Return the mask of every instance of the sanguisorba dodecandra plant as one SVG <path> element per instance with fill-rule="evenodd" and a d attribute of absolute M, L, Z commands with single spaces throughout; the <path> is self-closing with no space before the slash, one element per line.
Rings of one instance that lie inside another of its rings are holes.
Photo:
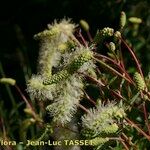
<path fill-rule="evenodd" d="M 129 140 L 126 134 L 129 129 L 133 127 L 142 134 L 149 140 L 149 136 L 133 122 L 130 120 L 125 112 L 130 113 L 137 98 L 138 98 L 138 105 L 148 102 L 149 98 L 149 94 L 141 68 L 135 54 L 122 37 L 123 30 L 126 23 L 126 16 L 124 12 L 121 12 L 120 27 L 117 32 L 112 28 L 108 27 L 98 30 L 94 38 L 90 35 L 89 26 L 86 21 L 82 20 L 80 22 L 81 26 L 87 34 L 87 37 L 83 37 L 81 31 L 76 29 L 77 25 L 73 24 L 70 19 L 64 19 L 60 21 L 54 21 L 54 24 L 48 25 L 47 29 L 35 35 L 34 38 L 40 42 L 40 48 L 37 71 L 37 75 L 32 75 L 31 79 L 28 81 L 27 90 L 31 97 L 32 98 L 43 103 L 45 108 L 45 112 L 52 118 L 47 121 L 53 132 L 51 135 L 55 140 L 61 140 L 63 144 L 60 146 L 55 146 L 56 149 L 70 150 L 75 149 L 81 149 L 81 145 L 85 149 L 93 148 L 94 149 L 105 149 L 118 147 L 128 149 L 128 146 L 135 147 L 135 141 L 131 141 L 128 143 Z M 133 79 L 125 68 L 122 51 L 123 50 L 122 45 L 128 50 L 137 66 L 137 71 L 134 76 Z M 80 140 L 88 140 L 88 144 L 78 142 Z M 77 141 L 74 143 L 68 144 L 63 140 L 68 140 L 72 142 Z M 105 55 L 101 54 L 103 48 L 105 51 Z M 85 39 L 89 37 L 89 42 Z M 137 88 L 137 94 L 135 91 Z"/>

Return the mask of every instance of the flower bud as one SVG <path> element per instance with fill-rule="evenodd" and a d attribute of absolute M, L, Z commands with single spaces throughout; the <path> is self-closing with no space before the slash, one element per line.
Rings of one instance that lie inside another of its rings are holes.
<path fill-rule="evenodd" d="M 58 33 L 59 32 L 55 29 L 54 31 L 54 29 L 48 30 L 47 29 L 39 33 L 34 35 L 34 39 L 36 40 L 40 40 L 44 38 L 49 38 L 49 39 L 53 36 L 57 35 Z"/>
<path fill-rule="evenodd" d="M 63 70 L 59 72 L 50 77 L 46 78 L 43 82 L 44 85 L 48 85 L 60 82 L 61 81 L 64 79 L 66 79 L 69 75 L 67 70 Z"/>
<path fill-rule="evenodd" d="M 116 47 L 114 43 L 112 41 L 111 43 L 110 41 L 109 46 L 110 51 L 115 51 Z"/>
<path fill-rule="evenodd" d="M 105 126 L 102 130 L 102 132 L 108 134 L 112 133 L 116 133 L 117 132 L 119 128 L 117 124 L 115 123 L 113 123 L 113 124 Z"/>
<path fill-rule="evenodd" d="M 114 32 L 114 29 L 112 28 L 107 27 L 103 28 L 101 31 L 100 29 L 100 34 L 104 37 L 106 37 L 113 36 Z"/>
<path fill-rule="evenodd" d="M 0 81 L 0 83 L 7 84 L 14 86 L 16 84 L 16 80 L 15 80 L 11 78 L 1 78 Z"/>
<path fill-rule="evenodd" d="M 89 31 L 89 24 L 84 20 L 80 20 L 80 24 L 81 26 L 86 32 Z"/>
<path fill-rule="evenodd" d="M 142 19 L 140 18 L 134 17 L 130 17 L 129 19 L 129 23 L 130 22 L 134 24 L 138 24 L 142 23 Z"/>
<path fill-rule="evenodd" d="M 134 77 L 138 90 L 142 90 L 146 89 L 146 85 L 144 80 L 141 75 L 137 72 L 134 74 Z"/>
<path fill-rule="evenodd" d="M 95 138 L 90 140 L 90 143 L 94 146 L 102 145 L 110 140 L 108 139 L 110 138 L 105 137 L 107 138 L 97 137 Z"/>
<path fill-rule="evenodd" d="M 70 63 L 69 68 L 68 66 L 69 71 L 71 74 L 78 70 L 84 63 L 89 61 L 92 57 L 92 52 L 89 51 L 85 51 L 82 53 Z"/>
<path fill-rule="evenodd" d="M 106 27 L 101 30 L 100 31 L 98 30 L 95 37 L 94 38 L 94 43 L 99 43 L 103 41 L 103 39 L 107 38 L 108 37 L 113 36 L 114 32 L 114 29 L 112 28 Z"/>
<path fill-rule="evenodd" d="M 122 11 L 121 13 L 120 20 L 120 29 L 122 30 L 124 27 L 126 23 L 126 16 L 125 12 Z"/>

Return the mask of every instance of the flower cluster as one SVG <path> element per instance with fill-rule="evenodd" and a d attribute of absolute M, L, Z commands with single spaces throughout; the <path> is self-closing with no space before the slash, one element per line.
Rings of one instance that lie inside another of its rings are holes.
<path fill-rule="evenodd" d="M 33 98 L 41 100 L 51 100 L 52 102 L 45 108 L 53 118 L 53 122 L 64 125 L 68 122 L 70 122 L 72 117 L 76 111 L 80 99 L 83 94 L 83 87 L 84 89 L 82 78 L 78 73 L 78 71 L 83 72 L 87 71 L 87 73 L 89 69 L 94 69 L 94 64 L 91 59 L 92 59 L 92 53 L 90 48 L 79 45 L 73 41 L 73 33 L 76 26 L 69 21 L 71 20 L 63 20 L 57 24 L 56 20 L 53 25 L 48 25 L 48 29 L 47 29 L 42 32 L 35 35 L 35 39 L 40 40 L 41 46 L 39 56 L 38 75 L 33 75 L 29 81 L 27 90 Z M 86 65 L 87 63 L 92 65 L 88 66 Z"/>
<path fill-rule="evenodd" d="M 94 43 L 100 43 L 105 39 L 109 37 L 112 37 L 114 34 L 114 29 L 109 27 L 106 27 L 102 29 L 97 31 L 96 35 L 94 39 Z"/>
<path fill-rule="evenodd" d="M 95 77 L 97 81 L 96 66 L 94 61 L 94 54 L 92 51 L 92 47 L 84 46 L 77 40 L 73 34 L 76 25 L 72 24 L 69 20 L 63 20 L 57 24 L 56 20 L 53 25 L 48 25 L 48 29 L 47 29 L 42 32 L 35 35 L 35 39 L 40 40 L 41 45 L 40 50 L 39 56 L 38 71 L 37 75 L 33 75 L 29 81 L 28 84 L 27 90 L 33 98 L 40 100 L 52 100 L 47 102 L 46 110 L 52 118 L 52 124 L 64 126 L 71 122 L 73 117 L 77 111 L 77 107 L 81 106 L 80 101 L 84 94 L 84 80 L 83 75 L 85 74 L 89 76 Z M 117 132 L 119 128 L 117 124 L 118 119 L 123 118 L 125 115 L 123 108 L 121 108 L 113 103 L 108 103 L 107 105 L 103 105 L 100 103 L 95 107 L 97 108 L 90 109 L 88 114 L 82 116 L 82 134 L 92 142 L 97 147 L 101 147 L 105 142 L 109 141 L 109 134 L 113 134 Z M 114 29 L 106 27 L 98 32 L 97 37 L 93 40 L 99 40 L 99 37 L 103 39 L 115 36 L 114 33 Z M 116 48 L 115 43 L 111 42 L 108 44 L 110 51 L 114 52 Z M 82 25 L 86 22 L 81 21 Z M 87 32 L 89 29 L 86 29 Z"/>
<path fill-rule="evenodd" d="M 90 109 L 90 112 L 82 117 L 82 124 L 83 128 L 82 133 L 85 137 L 89 138 L 93 137 L 97 139 L 102 138 L 101 134 L 102 135 L 105 135 L 105 137 L 102 137 L 106 140 L 101 140 L 104 142 L 97 142 L 95 143 L 99 143 L 99 147 L 102 143 L 103 144 L 108 141 L 107 135 L 108 136 L 110 134 L 115 133 L 117 132 L 119 128 L 116 122 L 118 118 L 123 118 L 125 116 L 125 112 L 124 112 L 123 108 L 121 108 L 113 103 L 110 103 L 105 106 L 100 103 L 99 103 L 96 108 L 92 109 Z"/>
<path fill-rule="evenodd" d="M 80 99 L 83 94 L 82 90 L 83 88 L 83 84 L 81 78 L 77 77 L 74 75 L 72 76 L 63 82 L 60 83 L 58 89 L 57 88 L 58 93 L 55 97 L 54 103 L 51 104 L 46 107 L 46 110 L 51 114 L 49 115 L 53 116 L 53 122 L 55 122 L 57 124 L 61 124 L 63 125 L 67 123 L 68 122 L 70 122 L 74 114 L 75 112 L 76 114 L 77 106 L 78 104 Z"/>

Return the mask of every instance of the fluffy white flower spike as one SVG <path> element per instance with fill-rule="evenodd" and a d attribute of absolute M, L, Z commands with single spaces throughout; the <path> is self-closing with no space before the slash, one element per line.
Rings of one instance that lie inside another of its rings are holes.
<path fill-rule="evenodd" d="M 75 113 L 80 99 L 83 94 L 83 84 L 82 80 L 77 72 L 87 72 L 89 69 L 94 68 L 94 63 L 92 62 L 92 58 L 93 54 L 90 48 L 83 46 L 79 47 L 73 42 L 71 38 L 75 29 L 76 25 L 69 20 L 64 19 L 59 22 L 55 21 L 52 25 L 48 25 L 48 29 L 47 29 L 42 32 L 35 35 L 35 39 L 39 39 L 41 44 L 38 63 L 39 71 L 37 76 L 33 76 L 29 81 L 27 90 L 33 98 L 40 99 L 46 99 L 51 100 L 54 102 L 46 107 L 47 111 L 53 116 L 53 122 L 59 124 L 59 123 L 63 125 L 71 121 L 72 117 Z M 71 49 L 73 45 L 73 50 Z M 71 50 L 64 50 L 69 49 Z"/>
<path fill-rule="evenodd" d="M 49 100 L 53 100 L 53 94 L 55 90 L 55 85 L 44 86 L 43 84 L 43 80 L 41 75 L 33 75 L 29 81 L 28 82 L 27 87 L 27 91 L 33 99 L 34 98 L 35 98 L 39 100 L 44 100 L 48 99 Z"/>
<path fill-rule="evenodd" d="M 105 106 L 101 105 L 101 102 L 97 107 L 96 109 L 90 109 L 90 113 L 87 114 L 82 117 L 82 124 L 85 131 L 87 130 L 88 132 L 90 131 L 92 135 L 98 135 L 102 133 L 107 133 L 105 134 L 111 133 L 115 133 L 118 129 L 118 127 L 116 123 L 114 123 L 115 118 L 117 117 L 121 117 L 125 115 L 124 111 L 113 103 L 110 103 Z M 122 116 L 117 114 L 119 113 L 118 112 L 122 113 Z"/>
<path fill-rule="evenodd" d="M 72 23 L 71 24 L 71 19 L 65 20 L 67 19 L 64 19 L 59 22 L 56 21 L 56 19 L 52 25 L 50 23 L 48 26 L 49 31 L 50 30 L 54 30 L 54 29 L 58 31 L 59 33 L 63 33 L 67 35 L 67 36 L 71 36 L 73 33 L 76 27 L 76 25 Z"/>
<path fill-rule="evenodd" d="M 83 88 L 83 84 L 81 79 L 77 77 L 73 76 L 70 77 L 70 78 L 61 84 L 59 84 L 58 90 L 59 92 L 57 96 L 56 94 L 55 101 L 55 102 L 47 106 L 47 110 L 53 117 L 53 122 L 55 122 L 57 124 L 61 124 L 63 125 L 71 121 L 71 120 L 73 116 L 76 112 L 77 108 L 77 106 L 81 97 L 83 94 L 82 90 Z"/>

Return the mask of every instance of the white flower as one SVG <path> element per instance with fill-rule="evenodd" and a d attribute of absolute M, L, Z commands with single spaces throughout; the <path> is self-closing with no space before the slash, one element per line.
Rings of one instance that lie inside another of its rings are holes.
<path fill-rule="evenodd" d="M 85 130 L 87 129 L 93 131 L 94 134 L 99 134 L 104 132 L 107 133 L 113 133 L 117 131 L 118 129 L 117 123 L 116 125 L 114 122 L 115 118 L 117 114 L 115 114 L 120 108 L 113 103 L 110 103 L 105 106 L 104 106 L 99 103 L 97 107 L 94 109 L 90 109 L 90 113 L 86 114 L 87 115 L 82 116 L 82 125 Z"/>
<path fill-rule="evenodd" d="M 64 19 L 59 22 L 56 21 L 56 19 L 52 25 L 49 24 L 48 26 L 49 30 L 53 29 L 57 29 L 60 33 L 64 33 L 68 36 L 72 35 L 75 29 L 76 25 L 72 23 L 71 24 L 71 19 L 65 20 L 67 19 Z"/>
<path fill-rule="evenodd" d="M 70 20 L 67 20 L 63 19 L 63 20 L 59 22 L 55 21 L 52 25 L 48 25 L 48 28 L 50 29 L 47 29 L 35 35 L 35 39 L 41 40 L 40 41 L 40 50 L 38 63 L 39 73 L 40 74 L 47 76 L 50 76 L 52 72 L 52 67 L 56 67 L 59 65 L 61 58 L 61 50 L 60 52 L 58 46 L 66 42 L 71 39 L 68 37 L 72 35 L 75 28 L 75 25 L 71 23 L 70 24 Z"/>
<path fill-rule="evenodd" d="M 70 122 L 72 118 L 74 113 L 75 113 L 77 108 L 76 104 L 78 103 L 78 100 L 73 98 L 74 97 L 72 97 L 67 93 L 62 96 L 62 94 L 57 100 L 57 102 L 55 102 L 52 104 L 48 106 L 47 105 L 47 109 L 54 118 L 53 117 L 53 122 L 57 123 L 58 125 L 59 123 L 63 125 L 67 123 L 68 122 Z"/>
<path fill-rule="evenodd" d="M 64 82 L 62 82 L 59 84 L 57 84 L 57 88 L 56 88 L 58 92 L 56 95 L 55 93 L 56 97 L 54 99 L 55 102 L 46 107 L 49 112 L 53 117 L 53 122 L 59 124 L 59 123 L 63 125 L 71 121 L 71 120 L 73 116 L 76 112 L 77 108 L 77 104 L 78 104 L 80 99 L 83 94 L 82 89 L 83 89 L 83 85 L 82 80 L 74 75 L 69 78 L 69 79 Z"/>
<path fill-rule="evenodd" d="M 96 66 L 91 59 L 90 61 L 86 62 L 82 65 L 78 71 L 81 72 L 87 72 L 91 70 L 91 69 L 95 69 L 96 67 Z"/>
<path fill-rule="evenodd" d="M 34 98 L 35 98 L 39 100 L 47 100 L 45 99 L 52 100 L 53 98 L 53 94 L 55 90 L 55 84 L 53 85 L 49 85 L 47 86 L 43 85 L 43 83 L 42 76 L 40 75 L 33 75 L 29 81 L 28 82 L 27 87 L 27 91 L 33 99 Z"/>

